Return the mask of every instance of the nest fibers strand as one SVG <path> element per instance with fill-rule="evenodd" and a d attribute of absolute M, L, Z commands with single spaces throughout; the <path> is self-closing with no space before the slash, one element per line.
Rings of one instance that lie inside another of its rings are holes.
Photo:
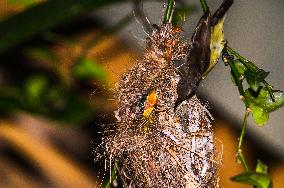
<path fill-rule="evenodd" d="M 116 90 L 117 96 L 118 108 L 115 114 L 117 122 L 113 128 L 113 133 L 103 137 L 102 142 L 100 145 L 102 153 L 96 155 L 108 157 L 107 161 L 111 161 L 113 165 L 115 160 L 119 161 L 119 167 L 118 172 L 124 187 L 141 187 L 145 188 L 162 187 L 168 188 L 169 187 L 217 187 L 218 183 L 217 168 L 218 164 L 215 160 L 216 156 L 214 141 L 210 119 L 210 114 L 195 96 L 181 103 L 178 108 L 174 112 L 174 105 L 177 98 L 176 88 L 180 77 L 172 61 L 184 59 L 187 55 L 187 50 L 188 46 L 180 38 L 180 31 L 169 24 L 164 24 L 150 35 L 148 46 L 142 60 L 138 61 L 130 70 L 123 74 Z M 153 89 L 157 94 L 159 109 L 156 105 L 150 120 L 142 116 L 146 98 Z"/>

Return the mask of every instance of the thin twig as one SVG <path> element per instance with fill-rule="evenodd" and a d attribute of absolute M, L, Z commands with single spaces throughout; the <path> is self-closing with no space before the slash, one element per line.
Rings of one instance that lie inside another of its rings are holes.
<path fill-rule="evenodd" d="M 244 152 L 240 152 L 239 154 L 238 152 L 238 158 L 241 162 L 246 172 L 250 171 L 249 168 L 248 163 L 243 153 Z"/>

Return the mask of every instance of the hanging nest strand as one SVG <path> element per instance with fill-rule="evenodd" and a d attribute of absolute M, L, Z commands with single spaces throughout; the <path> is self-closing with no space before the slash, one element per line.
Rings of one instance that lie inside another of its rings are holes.
<path fill-rule="evenodd" d="M 112 165 L 115 161 L 119 161 L 118 173 L 124 187 L 141 187 L 145 188 L 162 187 L 189 187 L 193 188 L 198 187 L 218 187 L 218 177 L 217 173 L 218 161 L 218 155 L 215 148 L 211 122 L 210 123 L 211 116 L 195 95 L 189 99 L 182 102 L 175 111 L 174 106 L 177 99 L 177 84 L 180 79 L 180 75 L 172 62 L 182 60 L 187 56 L 188 46 L 188 42 L 182 40 L 180 34 L 181 30 L 173 27 L 169 22 L 153 31 L 149 38 L 148 45 L 142 60 L 137 61 L 135 65 L 128 71 L 122 75 L 116 89 L 118 108 L 115 112 L 115 116 L 117 120 L 112 133 L 103 137 L 100 148 L 103 153 L 97 154 L 97 157 L 107 157 L 106 161 L 111 161 Z"/>

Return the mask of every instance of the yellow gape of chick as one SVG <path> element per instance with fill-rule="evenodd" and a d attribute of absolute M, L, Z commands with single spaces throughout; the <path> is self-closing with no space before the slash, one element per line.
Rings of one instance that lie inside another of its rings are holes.
<path fill-rule="evenodd" d="M 158 101 L 157 92 L 154 90 L 153 89 L 147 97 L 144 105 L 143 118 L 144 120 L 141 125 L 143 126 L 143 132 L 146 133 L 148 132 L 148 129 L 147 122 L 152 123 L 153 123 L 154 119 L 153 120 L 153 115 L 155 110 L 158 105 Z"/>

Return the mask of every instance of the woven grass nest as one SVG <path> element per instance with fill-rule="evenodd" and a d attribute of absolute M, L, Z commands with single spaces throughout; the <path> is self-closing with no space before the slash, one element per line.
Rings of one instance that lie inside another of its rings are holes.
<path fill-rule="evenodd" d="M 104 157 L 108 163 L 110 169 L 116 161 L 120 161 L 116 169 L 123 187 L 141 187 L 145 188 L 164 187 L 189 187 L 193 188 L 198 187 L 218 187 L 218 180 L 217 169 L 219 165 L 219 155 L 214 144 L 214 139 L 211 122 L 212 118 L 206 107 L 201 104 L 196 95 L 182 102 L 176 109 L 174 108 L 177 97 L 177 85 L 180 78 L 180 74 L 174 64 L 175 61 L 180 61 L 187 56 L 188 46 L 188 41 L 183 40 L 180 35 L 181 30 L 168 23 L 155 29 L 149 37 L 147 48 L 142 59 L 137 61 L 132 68 L 123 74 L 116 88 L 116 95 L 118 108 L 115 112 L 116 122 L 112 127 L 113 131 L 103 137 L 102 142 L 99 147 L 101 152 L 96 154 L 97 158 Z M 148 107 L 149 98 L 154 92 L 155 98 L 154 103 Z M 151 112 L 146 116 L 145 113 L 146 109 Z"/>

